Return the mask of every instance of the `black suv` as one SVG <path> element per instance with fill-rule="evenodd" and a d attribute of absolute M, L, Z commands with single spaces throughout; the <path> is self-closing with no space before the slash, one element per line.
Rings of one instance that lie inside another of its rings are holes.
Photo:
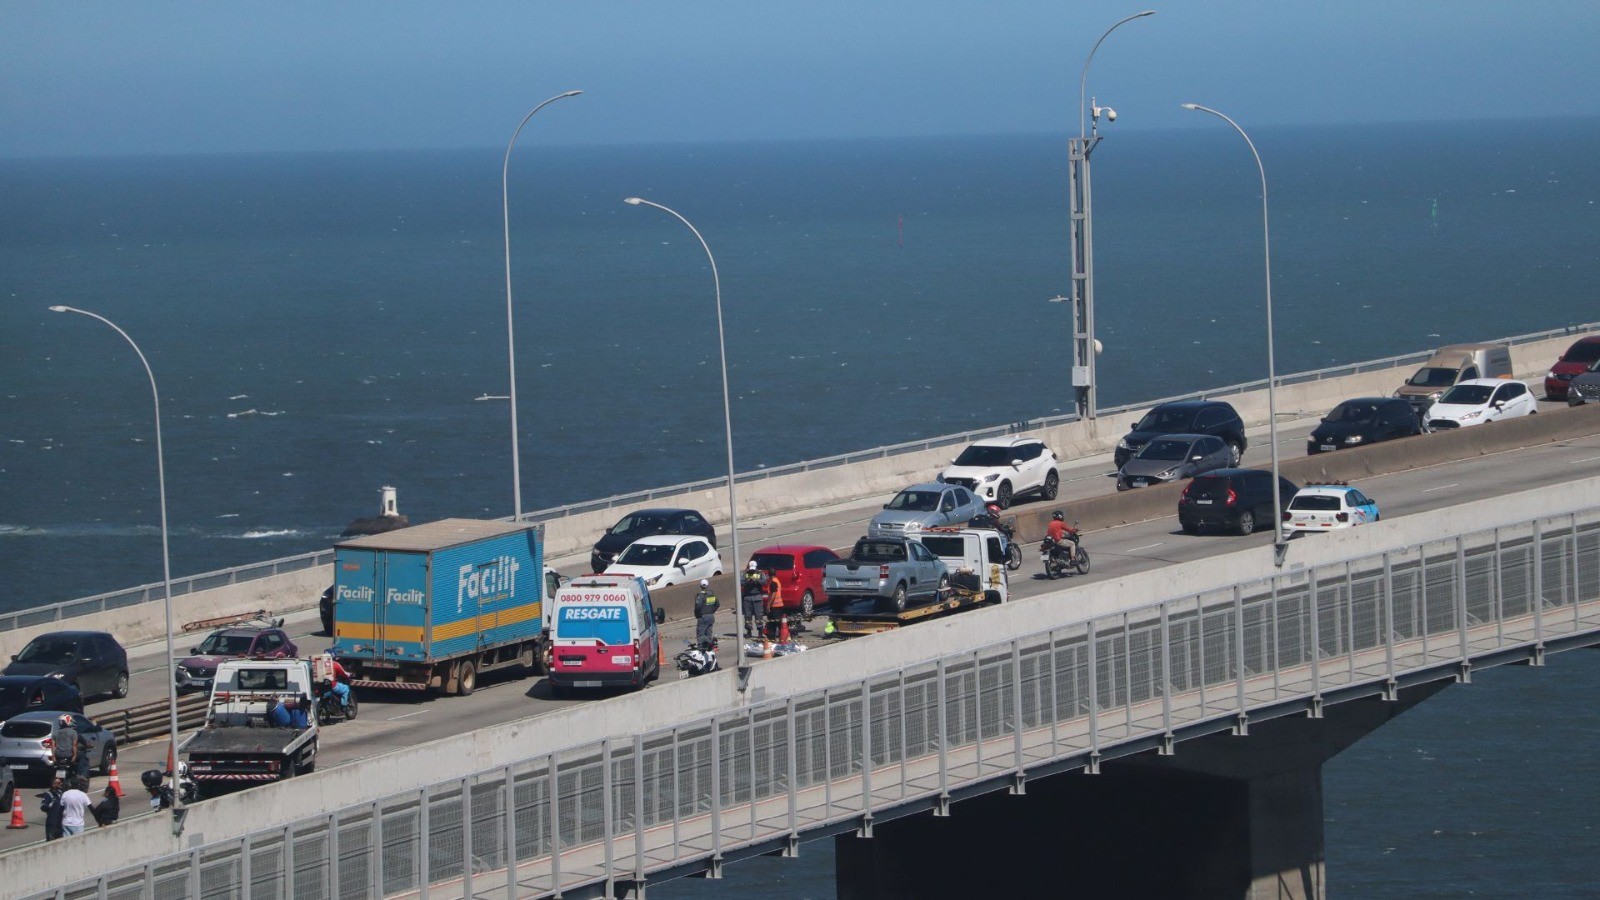
<path fill-rule="evenodd" d="M 1360 446 L 1421 433 L 1421 427 L 1414 409 L 1405 399 L 1394 397 L 1366 397 L 1348 400 L 1339 404 L 1324 417 L 1308 438 L 1307 455 L 1355 446 Z"/>
<path fill-rule="evenodd" d="M 640 538 L 653 535 L 693 535 L 707 538 L 714 549 L 717 545 L 714 529 L 698 511 L 685 509 L 646 509 L 627 514 L 608 530 L 594 546 L 591 555 L 591 573 L 602 573 L 629 544 Z"/>
<path fill-rule="evenodd" d="M 1273 519 L 1272 472 L 1263 470 L 1245 469 L 1219 469 L 1193 478 L 1178 500 L 1178 514 L 1181 527 L 1185 534 L 1197 534 L 1203 528 L 1218 527 L 1247 536 L 1263 524 L 1270 524 Z M 1279 478 L 1280 507 L 1286 508 L 1300 489 L 1287 479 Z"/>
<path fill-rule="evenodd" d="M 1243 422 L 1231 404 L 1222 401 L 1186 400 L 1160 404 L 1144 416 L 1118 444 L 1114 453 L 1115 466 L 1120 470 L 1149 440 L 1163 435 L 1179 433 L 1213 435 L 1222 438 L 1232 451 L 1232 465 L 1238 465 L 1247 446 Z"/>
<path fill-rule="evenodd" d="M 0 677 L 0 722 L 23 712 L 35 710 L 83 713 L 84 707 L 81 694 L 69 684 L 50 676 L 35 676 L 6 675 Z"/>
<path fill-rule="evenodd" d="M 128 695 L 129 679 L 127 656 L 123 647 L 109 633 L 88 631 L 62 631 L 36 635 L 0 674 L 50 676 L 61 679 L 78 689 L 86 697 L 105 693 L 121 699 Z"/>

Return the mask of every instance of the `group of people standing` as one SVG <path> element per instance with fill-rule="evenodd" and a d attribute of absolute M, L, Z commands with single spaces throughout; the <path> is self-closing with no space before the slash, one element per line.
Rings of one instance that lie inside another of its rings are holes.
<path fill-rule="evenodd" d="M 760 570 L 753 559 L 739 579 L 740 606 L 744 617 L 744 638 L 769 638 L 769 625 L 776 625 L 778 619 L 768 615 L 776 610 L 784 610 L 782 581 L 776 573 Z M 720 607 L 719 600 L 711 590 L 708 580 L 702 579 L 693 605 L 697 625 L 696 643 L 704 648 L 713 644 L 715 616 Z"/>
<path fill-rule="evenodd" d="M 87 818 L 92 817 L 97 825 L 106 826 L 115 823 L 120 816 L 120 800 L 114 788 L 108 785 L 103 791 L 101 801 L 95 804 L 88 795 L 89 783 L 87 778 L 75 775 L 68 778 L 56 777 L 46 792 L 38 795 L 41 800 L 40 810 L 45 816 L 45 833 L 46 841 L 83 833 Z"/>

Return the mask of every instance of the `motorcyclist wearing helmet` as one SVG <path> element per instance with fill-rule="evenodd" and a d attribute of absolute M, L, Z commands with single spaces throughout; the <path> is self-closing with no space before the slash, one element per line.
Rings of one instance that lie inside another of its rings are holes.
<path fill-rule="evenodd" d="M 1059 544 L 1068 539 L 1074 543 L 1078 542 L 1078 533 L 1076 529 L 1065 524 L 1063 512 L 1057 511 L 1052 514 L 1050 523 L 1047 527 L 1047 536 L 1052 542 Z"/>

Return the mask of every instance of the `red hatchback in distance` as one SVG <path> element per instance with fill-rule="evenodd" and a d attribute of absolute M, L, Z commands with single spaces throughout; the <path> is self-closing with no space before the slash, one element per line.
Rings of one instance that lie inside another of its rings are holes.
<path fill-rule="evenodd" d="M 782 585 L 781 605 L 773 608 L 789 615 L 799 614 L 804 620 L 811 620 L 816 605 L 828 603 L 827 596 L 822 586 L 823 568 L 829 562 L 839 559 L 838 554 L 828 548 L 814 545 L 779 545 L 756 550 L 751 557 L 758 569 L 776 576 Z"/>
<path fill-rule="evenodd" d="M 1584 337 L 1571 345 L 1549 371 L 1544 381 L 1544 385 L 1547 398 L 1551 400 L 1566 400 L 1568 393 L 1568 384 L 1573 378 L 1590 370 L 1593 365 L 1600 360 L 1600 336 Z"/>

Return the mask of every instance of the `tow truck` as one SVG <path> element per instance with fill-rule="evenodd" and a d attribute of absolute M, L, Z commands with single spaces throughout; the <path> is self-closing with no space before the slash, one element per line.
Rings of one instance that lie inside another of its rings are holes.
<path fill-rule="evenodd" d="M 883 610 L 873 601 L 856 602 L 839 608 L 831 618 L 832 634 L 841 637 L 880 633 L 914 623 L 984 605 L 1005 602 L 1009 597 L 1006 538 L 997 530 L 941 526 L 929 528 L 911 536 L 947 565 L 950 574 L 948 588 L 934 602 L 908 607 L 901 611 Z"/>

